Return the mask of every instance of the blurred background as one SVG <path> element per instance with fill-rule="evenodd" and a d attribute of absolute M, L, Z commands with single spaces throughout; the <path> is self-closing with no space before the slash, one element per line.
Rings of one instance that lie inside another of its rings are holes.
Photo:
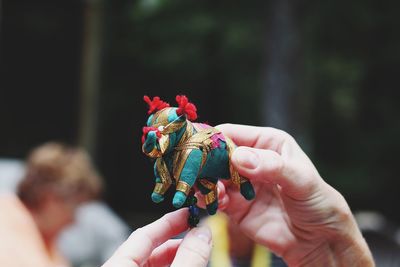
<path fill-rule="evenodd" d="M 112 0 L 46 1 L 0 0 L 0 158 L 23 159 L 32 147 L 51 140 L 81 145 L 89 150 L 98 168 L 105 178 L 106 188 L 105 200 L 132 228 L 149 222 L 172 208 L 170 197 L 162 204 L 152 204 L 150 197 L 153 187 L 152 163 L 141 152 L 141 129 L 147 118 L 147 106 L 142 99 L 143 95 L 157 96 L 174 105 L 175 94 L 186 94 L 198 107 L 199 120 L 214 125 L 225 122 L 276 127 L 286 130 L 295 137 L 314 162 L 324 179 L 344 195 L 353 210 L 376 210 L 395 222 L 400 222 L 400 213 L 394 208 L 399 201 L 400 104 L 399 76 L 400 66 L 399 2 L 359 0 L 314 1 L 266 0 L 242 1 Z"/>

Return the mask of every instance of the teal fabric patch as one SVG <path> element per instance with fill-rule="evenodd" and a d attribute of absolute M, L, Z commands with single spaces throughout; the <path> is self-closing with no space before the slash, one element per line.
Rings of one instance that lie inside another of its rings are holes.
<path fill-rule="evenodd" d="M 228 153 L 226 149 L 226 143 L 221 140 L 219 148 L 212 149 L 207 155 L 207 159 L 200 173 L 199 178 L 218 178 L 229 179 L 230 175 L 229 170 L 229 158 Z"/>
<path fill-rule="evenodd" d="M 168 115 L 168 121 L 171 122 L 178 118 L 178 115 L 176 113 L 176 108 L 172 108 L 174 109 L 171 109 Z"/>
<path fill-rule="evenodd" d="M 147 125 L 148 127 L 151 126 L 151 122 L 154 115 L 152 115 L 154 114 L 150 115 L 147 121 Z"/>
<path fill-rule="evenodd" d="M 147 153 L 151 152 L 156 145 L 157 144 L 156 139 L 157 141 L 156 133 L 154 131 L 150 131 L 148 134 L 144 144 L 144 149 L 146 153 Z"/>
<path fill-rule="evenodd" d="M 191 186 L 193 186 L 194 182 L 195 182 L 199 172 L 202 158 L 202 153 L 203 152 L 198 149 L 194 149 L 189 155 L 180 175 L 180 179 L 184 181 L 190 185 Z"/>

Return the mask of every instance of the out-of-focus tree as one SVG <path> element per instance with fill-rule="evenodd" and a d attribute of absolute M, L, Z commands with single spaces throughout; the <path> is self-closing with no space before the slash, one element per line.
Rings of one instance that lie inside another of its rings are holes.
<path fill-rule="evenodd" d="M 397 162 L 400 143 L 397 137 L 400 133 L 399 115 L 400 107 L 397 102 L 400 96 L 398 76 L 400 68 L 400 54 L 397 48 L 400 44 L 400 39 L 397 31 L 400 24 L 400 20 L 396 11 L 400 8 L 399 2 L 393 1 L 333 1 L 325 2 L 311 1 L 305 11 L 304 31 L 307 86 L 313 89 L 312 100 L 311 127 L 315 158 L 324 176 L 348 197 L 355 208 L 377 209 L 398 220 L 400 216 L 393 210 L 392 203 L 398 202 L 398 187 L 400 183 L 397 173 Z"/>

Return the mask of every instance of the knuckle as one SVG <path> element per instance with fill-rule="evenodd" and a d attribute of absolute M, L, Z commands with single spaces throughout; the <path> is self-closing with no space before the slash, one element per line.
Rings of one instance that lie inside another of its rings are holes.
<path fill-rule="evenodd" d="M 202 241 L 203 242 L 196 242 L 198 238 L 191 238 L 190 240 L 186 240 L 186 242 L 183 242 L 181 246 L 182 254 L 182 255 L 186 255 L 188 260 L 189 258 L 192 263 L 207 263 L 210 255 L 211 247 L 210 245 Z"/>

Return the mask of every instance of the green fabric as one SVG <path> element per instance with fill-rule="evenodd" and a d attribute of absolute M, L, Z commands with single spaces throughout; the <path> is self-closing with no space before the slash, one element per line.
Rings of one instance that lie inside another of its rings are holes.
<path fill-rule="evenodd" d="M 146 153 L 147 153 L 151 152 L 156 145 L 156 139 L 157 141 L 156 133 L 154 131 L 150 131 L 147 135 L 147 137 L 144 144 L 144 149 Z"/>
<path fill-rule="evenodd" d="M 202 158 L 202 151 L 198 149 L 193 149 L 189 155 L 180 175 L 179 179 L 184 181 L 190 185 L 190 186 L 194 186 L 193 185 L 196 180 L 201 166 Z"/>
<path fill-rule="evenodd" d="M 219 148 L 212 149 L 207 155 L 207 159 L 200 173 L 199 178 L 220 178 L 227 179 L 230 177 L 229 168 L 229 160 L 228 153 L 226 149 L 226 143 L 221 140 Z"/>
<path fill-rule="evenodd" d="M 150 115 L 147 121 L 147 126 L 151 126 L 151 122 L 154 115 L 152 115 L 154 114 Z"/>

